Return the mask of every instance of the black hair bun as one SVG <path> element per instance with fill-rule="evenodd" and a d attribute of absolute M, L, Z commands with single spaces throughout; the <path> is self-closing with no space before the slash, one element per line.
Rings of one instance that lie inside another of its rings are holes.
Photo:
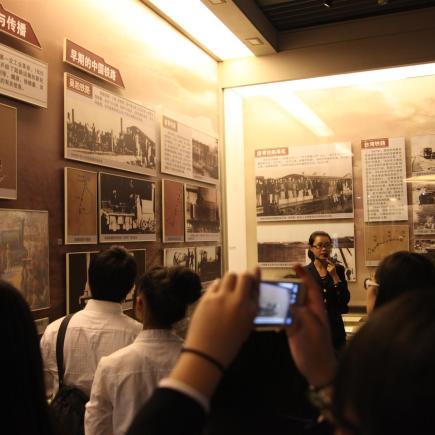
<path fill-rule="evenodd" d="M 171 284 L 170 288 L 171 287 L 175 287 L 178 289 L 174 294 L 180 301 L 186 305 L 188 305 L 196 301 L 200 296 L 202 287 L 199 275 L 190 269 L 185 267 L 174 267 L 169 270 L 169 276 Z"/>

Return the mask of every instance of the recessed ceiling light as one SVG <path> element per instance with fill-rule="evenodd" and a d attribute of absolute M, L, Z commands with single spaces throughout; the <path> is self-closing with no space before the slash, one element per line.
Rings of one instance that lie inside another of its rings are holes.
<path fill-rule="evenodd" d="M 247 38 L 246 41 L 252 45 L 255 46 L 263 45 L 264 43 L 261 39 L 257 37 L 252 37 L 254 38 Z"/>
<path fill-rule="evenodd" d="M 217 5 L 226 3 L 226 0 L 208 0 L 210 4 L 211 3 L 213 5 Z"/>

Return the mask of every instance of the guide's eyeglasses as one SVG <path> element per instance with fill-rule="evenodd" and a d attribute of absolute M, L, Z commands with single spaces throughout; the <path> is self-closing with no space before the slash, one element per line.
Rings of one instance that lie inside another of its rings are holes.
<path fill-rule="evenodd" d="M 322 244 L 323 243 L 318 243 L 320 244 L 314 245 L 315 244 L 311 245 L 311 246 L 317 249 L 330 249 L 332 248 L 332 244 L 328 243 Z"/>

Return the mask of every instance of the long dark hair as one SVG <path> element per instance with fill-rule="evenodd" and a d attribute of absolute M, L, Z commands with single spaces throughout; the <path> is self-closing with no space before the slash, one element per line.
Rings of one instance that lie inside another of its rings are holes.
<path fill-rule="evenodd" d="M 144 296 L 148 309 L 149 314 L 152 316 L 153 323 L 164 328 L 169 328 L 176 322 L 184 318 L 188 305 L 196 301 L 201 296 L 201 282 L 198 274 L 188 268 L 182 267 L 156 267 L 142 276 L 138 286 L 138 293 Z"/>
<path fill-rule="evenodd" d="M 312 247 L 316 238 L 316 237 L 320 236 L 324 237 L 328 237 L 331 242 L 332 242 L 332 238 L 331 237 L 327 232 L 322 231 L 318 230 L 320 231 L 314 231 L 309 237 L 308 244 L 311 248 Z M 315 260 L 315 257 L 311 250 L 308 250 L 308 256 L 312 262 L 313 261 Z"/>
<path fill-rule="evenodd" d="M 435 315 L 435 292 L 425 291 L 410 291 L 372 313 L 367 322 L 350 342 L 340 361 L 334 385 L 333 405 L 332 410 L 338 425 L 348 429 L 352 432 L 368 435 L 400 434 L 428 435 L 433 433 L 433 409 L 435 401 Z"/>
<path fill-rule="evenodd" d="M 419 254 L 405 251 L 398 251 L 384 258 L 378 267 L 375 273 L 375 280 L 379 285 L 375 305 L 375 309 L 394 299 L 406 292 L 412 289 L 413 291 L 431 289 L 435 292 L 435 267 L 428 259 Z"/>
<path fill-rule="evenodd" d="M 2 341 L 3 349 L 0 366 L 2 375 L 2 394 L 4 399 L 1 412 L 8 423 L 8 434 L 19 435 L 48 435 L 53 433 L 51 426 L 45 392 L 43 373 L 43 367 L 36 327 L 29 308 L 26 302 L 19 292 L 10 284 L 0 279 L 0 329 L 2 333 Z"/>

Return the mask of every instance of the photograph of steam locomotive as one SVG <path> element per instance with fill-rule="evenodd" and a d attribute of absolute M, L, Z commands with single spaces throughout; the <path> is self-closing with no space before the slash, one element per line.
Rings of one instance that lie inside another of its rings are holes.
<path fill-rule="evenodd" d="M 73 159 L 143 174 L 154 175 L 156 171 L 156 131 L 155 112 L 147 108 L 108 92 L 89 83 L 92 88 L 92 98 L 85 96 L 65 87 L 64 113 L 65 131 L 65 158 Z"/>

